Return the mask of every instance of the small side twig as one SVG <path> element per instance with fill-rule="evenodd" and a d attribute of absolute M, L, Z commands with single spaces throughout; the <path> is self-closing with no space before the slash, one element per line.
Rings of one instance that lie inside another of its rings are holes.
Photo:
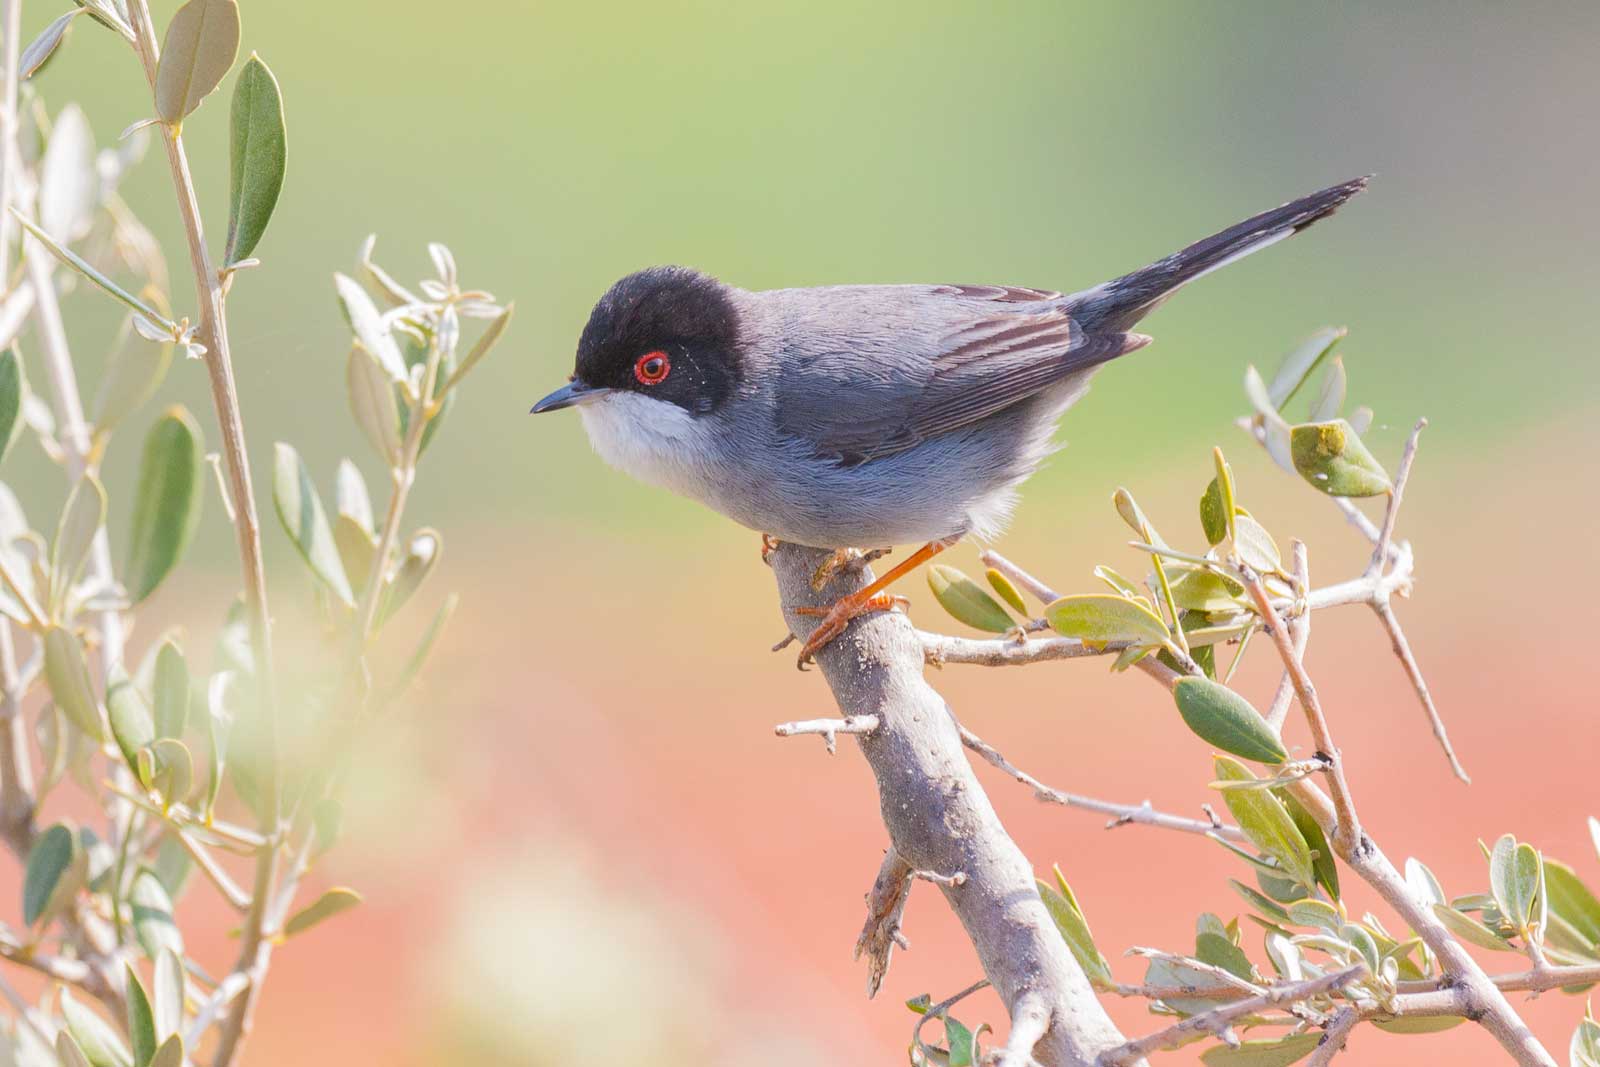
<path fill-rule="evenodd" d="M 921 1052 L 924 1057 L 928 1057 L 930 1062 L 936 1062 L 933 1058 L 933 1052 L 921 1037 L 923 1026 L 930 1020 L 936 1018 L 943 1020 L 951 1008 L 965 998 L 988 987 L 990 983 L 988 979 L 981 979 L 945 1000 L 933 1005 L 919 1017 L 913 1029 L 912 1040 L 913 1047 Z"/>
<path fill-rule="evenodd" d="M 789 737 L 807 735 L 818 735 L 822 737 L 828 754 L 833 754 L 836 750 L 837 734 L 867 734 L 878 728 L 879 720 L 876 715 L 860 715 L 839 719 L 821 719 L 796 721 L 779 724 L 773 728 L 778 737 Z"/>

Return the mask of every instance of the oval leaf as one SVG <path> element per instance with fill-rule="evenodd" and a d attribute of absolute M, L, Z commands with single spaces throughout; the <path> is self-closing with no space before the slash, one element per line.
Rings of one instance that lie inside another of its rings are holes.
<path fill-rule="evenodd" d="M 129 894 L 129 909 L 136 938 L 148 957 L 158 958 L 165 949 L 182 959 L 184 947 L 183 937 L 174 917 L 172 899 L 157 874 L 142 868 L 136 875 Z"/>
<path fill-rule="evenodd" d="M 1333 900 L 1340 900 L 1340 886 L 1334 854 L 1320 825 L 1290 792 L 1282 791 L 1278 795 L 1313 852 L 1313 868 L 1318 882 Z"/>
<path fill-rule="evenodd" d="M 386 589 L 380 613 L 380 624 L 395 615 L 420 587 L 436 566 L 442 553 L 442 536 L 436 531 L 425 527 L 412 536 L 404 557 Z"/>
<path fill-rule="evenodd" d="M 181 738 L 186 727 L 191 696 L 191 685 L 189 671 L 182 652 L 174 641 L 168 640 L 162 643 L 156 657 L 152 685 L 154 704 L 156 736 L 164 738 Z"/>
<path fill-rule="evenodd" d="M 1368 497 L 1388 493 L 1391 484 L 1386 472 L 1368 450 L 1354 429 L 1343 418 L 1325 422 L 1302 424 L 1291 428 L 1290 439 L 1294 468 L 1307 482 L 1328 495 L 1342 497 Z"/>
<path fill-rule="evenodd" d="M 1235 525 L 1233 546 L 1240 560 L 1258 572 L 1267 573 L 1281 572 L 1281 556 L 1273 538 L 1259 522 L 1249 515 L 1239 513 L 1234 516 Z"/>
<path fill-rule="evenodd" d="M 1309 888 L 1316 882 L 1308 844 L 1286 809 L 1273 793 L 1265 789 L 1228 789 L 1221 792 L 1229 810 L 1251 843 L 1276 860 L 1284 875 Z M 1218 755 L 1214 760 L 1216 778 L 1223 782 L 1256 780 L 1256 776 L 1236 759 Z"/>
<path fill-rule="evenodd" d="M 164 1042 L 182 1029 L 185 995 L 185 974 L 181 957 L 170 948 L 162 948 L 155 960 L 152 994 L 155 1028 L 157 1040 Z"/>
<path fill-rule="evenodd" d="M 1226 686 L 1203 677 L 1185 677 L 1177 682 L 1173 690 L 1174 699 L 1185 722 L 1194 733 L 1206 742 L 1231 754 L 1264 763 L 1282 763 L 1289 755 L 1268 722 L 1242 697 Z"/>
<path fill-rule="evenodd" d="M 1127 642 L 1138 645 L 1164 645 L 1170 636 L 1167 626 L 1152 610 L 1130 599 L 1104 594 L 1079 594 L 1060 598 L 1045 608 L 1044 616 L 1054 630 L 1063 635 L 1094 643 Z"/>
<path fill-rule="evenodd" d="M 283 928 L 283 936 L 287 938 L 302 932 L 323 921 L 354 907 L 362 902 L 362 896 L 351 888 L 335 887 L 326 891 L 315 901 L 289 918 Z"/>
<path fill-rule="evenodd" d="M 131 1039 L 133 1059 L 136 1067 L 148 1067 L 156 1051 L 157 1043 L 154 1014 L 149 997 L 136 970 L 129 963 L 126 967 L 127 989 L 127 1031 Z"/>
<path fill-rule="evenodd" d="M 239 13 L 235 0 L 189 0 L 174 15 L 167 29 L 160 54 L 155 87 L 156 114 L 165 122 L 178 123 L 199 106 L 204 97 L 216 89 L 236 59 L 240 37 Z"/>
<path fill-rule="evenodd" d="M 402 443 L 399 412 L 392 380 L 362 343 L 358 340 L 352 343 L 348 357 L 346 378 L 349 404 L 357 425 L 385 463 L 391 466 L 398 465 Z"/>
<path fill-rule="evenodd" d="M 1209 545 L 1216 546 L 1226 539 L 1228 533 L 1227 518 L 1218 479 L 1214 477 L 1209 483 L 1200 500 L 1199 507 L 1200 519 L 1204 535 Z"/>
<path fill-rule="evenodd" d="M 137 770 L 139 750 L 152 743 L 156 737 L 155 722 L 142 694 L 134 683 L 118 670 L 119 676 L 114 678 L 108 686 L 106 704 L 111 732 L 129 767 Z"/>
<path fill-rule="evenodd" d="M 68 1030 L 92 1067 L 133 1067 L 133 1059 L 113 1026 L 88 1007 L 75 999 L 67 989 L 61 991 L 61 1009 Z"/>
<path fill-rule="evenodd" d="M 23 49 L 19 59 L 19 75 L 21 80 L 28 80 L 47 62 L 65 37 L 66 32 L 75 16 L 85 11 L 80 6 L 56 18 L 31 42 Z"/>
<path fill-rule="evenodd" d="M 72 868 L 75 854 L 79 847 L 78 841 L 71 829 L 63 824 L 57 823 L 37 837 L 29 853 L 24 878 L 23 901 L 24 924 L 30 926 L 51 915 L 52 897 L 59 897 L 58 888 L 64 888 L 63 880 Z"/>
<path fill-rule="evenodd" d="M 182 1067 L 185 1055 L 185 1049 L 182 1036 L 174 1032 L 164 1040 L 157 1050 L 150 1062 L 149 1067 Z"/>
<path fill-rule="evenodd" d="M 156 422 L 147 435 L 141 461 L 135 504 L 127 574 L 132 599 L 137 603 L 151 594 L 178 563 L 192 539 L 200 520 L 204 470 L 204 449 L 199 426 L 185 408 L 175 405 Z"/>
<path fill-rule="evenodd" d="M 992 567 L 986 569 L 986 578 L 990 585 L 1001 598 L 1022 616 L 1026 617 L 1028 613 L 1027 606 L 1020 592 L 1008 577 L 998 570 Z"/>
<path fill-rule="evenodd" d="M 1097 986 L 1107 985 L 1113 980 L 1109 965 L 1096 946 L 1086 920 L 1058 865 L 1054 870 L 1060 890 L 1042 881 L 1036 882 L 1039 893 L 1057 928 L 1086 976 Z"/>
<path fill-rule="evenodd" d="M 253 53 L 236 80 L 230 115 L 230 192 L 229 225 L 224 262 L 230 265 L 250 256 L 265 231 L 279 197 L 286 170 L 286 130 L 281 96 L 276 78 L 259 56 Z"/>
<path fill-rule="evenodd" d="M 1444 904 L 1434 904 L 1433 908 L 1434 914 L 1449 931 L 1460 939 L 1483 948 L 1499 951 L 1517 951 L 1484 924 L 1461 911 Z"/>
<path fill-rule="evenodd" d="M 350 518 L 370 536 L 376 533 L 371 502 L 365 482 L 359 470 L 350 459 L 341 459 L 336 476 L 336 506 L 338 514 Z"/>
<path fill-rule="evenodd" d="M 283 527 L 314 574 L 347 606 L 354 607 L 354 597 L 343 567 L 317 491 L 301 458 L 292 446 L 279 442 L 276 447 L 273 492 L 276 511 Z"/>
<path fill-rule="evenodd" d="M 1324 359 L 1348 332 L 1345 328 L 1325 328 L 1315 333 L 1286 355 L 1268 391 L 1270 401 L 1274 409 L 1281 409 L 1312 375 Z"/>
<path fill-rule="evenodd" d="M 958 568 L 935 563 L 928 569 L 927 578 L 930 589 L 942 607 L 957 620 L 975 628 L 996 633 L 1004 633 L 1014 628 L 1015 624 L 999 603 Z"/>
<path fill-rule="evenodd" d="M 0 355 L 0 459 L 4 456 L 20 431 L 23 422 L 19 418 L 23 401 L 23 380 L 20 360 L 14 348 L 7 347 Z"/>
<path fill-rule="evenodd" d="M 407 368 L 397 342 L 367 293 L 356 281 L 337 272 L 334 276 L 336 292 L 347 321 L 358 340 L 375 359 L 393 381 L 403 382 L 408 380 Z"/>
<path fill-rule="evenodd" d="M 1550 910 L 1566 922 L 1592 946 L 1600 945 L 1600 899 L 1579 879 L 1571 868 L 1561 862 L 1545 858 L 1544 869 Z"/>
<path fill-rule="evenodd" d="M 46 682 L 55 704 L 78 729 L 98 742 L 105 739 L 104 713 L 95 692 L 79 640 L 72 632 L 60 627 L 53 627 L 45 632 L 44 642 Z"/>
<path fill-rule="evenodd" d="M 96 535 L 104 523 L 107 505 L 105 490 L 93 474 L 85 474 L 73 488 L 63 509 L 50 555 L 51 583 L 51 605 L 53 613 L 63 605 L 67 592 L 76 581 L 81 573 Z"/>

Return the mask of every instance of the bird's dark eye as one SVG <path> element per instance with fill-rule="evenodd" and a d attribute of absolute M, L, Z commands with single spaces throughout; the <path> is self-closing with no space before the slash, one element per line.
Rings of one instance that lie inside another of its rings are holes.
<path fill-rule="evenodd" d="M 634 373 L 637 380 L 643 385 L 652 386 L 665 380 L 671 369 L 670 360 L 664 351 L 653 351 L 640 356 L 635 364 Z"/>

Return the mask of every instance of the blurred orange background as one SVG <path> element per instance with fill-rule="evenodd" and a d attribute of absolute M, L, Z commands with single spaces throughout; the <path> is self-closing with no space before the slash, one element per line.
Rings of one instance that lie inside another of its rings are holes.
<path fill-rule="evenodd" d="M 974 955 L 935 889 L 917 887 L 884 991 L 870 1003 L 850 952 L 885 841 L 871 776 L 849 740 L 830 758 L 815 739 L 777 740 L 773 724 L 832 712 L 824 682 L 767 650 L 782 628 L 756 535 L 602 467 L 573 419 L 522 414 L 564 376 L 589 306 L 615 277 L 652 262 L 687 261 L 748 287 L 864 281 L 996 282 L 1074 289 L 1121 272 L 1257 210 L 1354 174 L 1378 171 L 1372 190 L 1330 223 L 1187 291 L 1148 323 L 1157 345 L 1105 372 L 1061 432 L 1068 446 L 1030 485 L 1002 550 L 1064 590 L 1088 591 L 1094 563 L 1138 567 L 1108 498 L 1125 484 L 1173 541 L 1197 538 L 1195 507 L 1214 443 L 1229 449 L 1247 505 L 1280 539 L 1306 538 L 1317 584 L 1355 575 L 1367 552 L 1329 504 L 1274 467 L 1229 423 L 1246 408 L 1238 383 L 1324 322 L 1347 323 L 1352 399 L 1378 409 L 1371 446 L 1391 466 L 1416 415 L 1432 419 L 1400 524 L 1419 556 L 1417 596 L 1399 610 L 1473 783 L 1454 781 L 1381 630 L 1362 608 L 1320 614 L 1309 654 L 1369 830 L 1394 861 L 1422 857 L 1452 894 L 1487 882 L 1477 842 L 1510 831 L 1600 881 L 1583 818 L 1600 813 L 1587 609 L 1597 596 L 1592 425 L 1600 408 L 1594 342 L 1596 7 L 1187 5 L 508 4 L 243 3 L 245 42 L 274 64 L 289 111 L 291 170 L 278 218 L 231 300 L 240 389 L 261 487 L 273 439 L 294 441 L 328 492 L 341 454 L 382 475 L 343 412 L 345 334 L 328 279 L 376 229 L 379 259 L 403 280 L 422 273 L 424 240 L 450 243 L 467 282 L 519 302 L 510 337 L 474 378 L 427 458 L 410 520 L 443 528 L 448 548 L 428 596 L 459 589 L 463 603 L 417 695 L 364 752 L 344 836 L 314 881 L 359 887 L 367 903 L 278 952 L 246 1063 L 903 1063 L 912 1025 L 906 997 L 950 994 L 978 977 Z M 1209 756 L 1147 680 L 1081 661 L 1002 671 L 950 666 L 933 679 L 967 724 L 1049 785 L 1190 814 L 1208 799 Z M 998 811 L 1041 873 L 1060 862 L 1120 980 L 1142 975 L 1127 946 L 1188 950 L 1199 911 L 1238 915 L 1240 864 L 1211 842 L 1037 804 L 1016 782 L 980 769 Z M 81 100 L 103 145 L 145 112 L 137 65 L 110 35 L 83 24 L 38 84 L 51 106 Z M 212 498 L 193 558 L 134 636 L 133 655 L 174 619 L 203 635 L 237 585 L 229 528 Z M 1468 1025 L 1434 1037 L 1357 1032 L 1349 1063 L 1502 1062 L 1488 1034 Z M 184 125 L 215 232 L 226 190 L 225 105 L 214 100 Z M 232 958 L 231 917 L 199 885 L 181 905 L 191 946 L 220 970 Z M 166 174 L 149 159 L 126 190 L 179 269 L 183 259 Z M 266 531 L 279 627 L 295 627 L 308 593 L 286 541 Z M 1520 1005 L 1549 1048 L 1564 1050 L 1583 1003 L 1556 993 Z M 7 473 L 35 516 L 59 507 L 60 476 L 35 455 Z M 80 294 L 68 306 L 91 382 L 110 313 Z M 109 463 L 113 532 L 125 531 L 131 453 Z M 1240 687 L 1265 703 L 1278 675 L 1258 643 Z M 919 626 L 953 630 L 916 578 L 906 584 Z M 206 413 L 203 376 L 180 365 L 166 389 Z M 1131 1001 L 1109 1007 L 1130 1035 L 1163 1025 Z M 1003 1028 L 999 1003 L 979 995 L 959 1015 Z M 951 561 L 976 573 L 975 547 L 960 546 Z M 28 4 L 30 30 L 58 13 Z"/>

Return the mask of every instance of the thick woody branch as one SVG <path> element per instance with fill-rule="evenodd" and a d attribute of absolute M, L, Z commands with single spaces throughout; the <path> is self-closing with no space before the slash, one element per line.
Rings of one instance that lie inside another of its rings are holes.
<path fill-rule="evenodd" d="M 844 635 L 819 652 L 817 660 L 845 718 L 876 714 L 880 725 L 857 741 L 879 785 L 880 809 L 893 849 L 907 869 L 966 875 L 962 884 L 938 887 L 964 926 L 987 976 L 1018 1026 L 1036 1027 L 1038 1004 L 1047 1005 L 1048 1025 L 1029 1053 L 1045 1067 L 1089 1067 L 1100 1053 L 1123 1042 L 1052 922 L 1036 890 L 1032 867 L 1002 826 L 963 751 L 961 735 L 942 698 L 924 680 L 922 644 L 906 618 L 898 613 L 877 613 L 854 622 Z M 796 613 L 795 608 L 823 606 L 842 593 L 861 589 L 871 577 L 867 572 L 841 574 L 822 595 L 812 589 L 810 579 L 827 553 L 784 543 L 771 556 L 787 624 L 795 634 L 808 634 L 817 619 Z"/>

